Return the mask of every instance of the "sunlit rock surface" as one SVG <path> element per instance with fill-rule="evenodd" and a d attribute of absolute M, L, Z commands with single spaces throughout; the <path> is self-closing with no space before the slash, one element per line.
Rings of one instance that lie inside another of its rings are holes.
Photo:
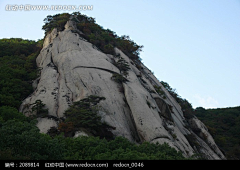
<path fill-rule="evenodd" d="M 47 133 L 48 129 L 53 126 L 57 126 L 59 118 L 64 117 L 64 113 L 69 106 L 75 102 L 91 95 L 104 96 L 106 100 L 99 102 L 101 108 L 99 112 L 103 121 L 116 128 L 112 133 L 117 136 L 127 137 L 130 141 L 138 143 L 145 141 L 161 144 L 165 142 L 176 149 L 182 151 L 186 157 L 191 156 L 197 151 L 204 155 L 207 159 L 226 159 L 215 143 L 212 137 L 202 122 L 196 118 L 192 118 L 190 125 L 184 117 L 180 106 L 156 78 L 150 70 L 141 63 L 135 63 L 119 49 L 115 48 L 115 52 L 121 56 L 130 65 L 130 70 L 128 71 L 127 82 L 120 84 L 115 82 L 111 78 L 114 73 L 120 73 L 120 71 L 112 62 L 117 58 L 99 51 L 95 46 L 80 37 L 81 32 L 77 30 L 73 22 L 68 20 L 64 31 L 59 32 L 55 29 L 45 37 L 43 47 L 36 61 L 38 67 L 42 69 L 40 76 L 34 83 L 35 91 L 27 98 L 23 102 L 19 110 L 28 116 L 32 103 L 39 99 L 43 102 L 49 113 L 49 118 L 38 118 L 38 123 L 37 125 L 42 133 Z M 162 98 L 155 90 L 154 86 L 160 86 L 164 92 L 166 97 Z M 199 148 L 192 147 L 189 141 L 189 136 L 197 142 Z M 79 132 L 74 135 L 76 136 L 87 135 L 83 132 Z M 196 129 L 199 133 L 195 133 Z"/>

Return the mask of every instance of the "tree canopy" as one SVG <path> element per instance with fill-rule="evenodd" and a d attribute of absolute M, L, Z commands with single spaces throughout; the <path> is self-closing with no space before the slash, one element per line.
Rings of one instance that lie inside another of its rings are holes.
<path fill-rule="evenodd" d="M 206 125 L 213 137 L 216 143 L 225 154 L 228 160 L 229 159 L 240 159 L 240 128 L 240 106 L 236 107 L 228 108 L 206 109 L 202 108 L 204 107 L 199 107 L 195 109 L 195 115 Z"/>
<path fill-rule="evenodd" d="M 53 28 L 57 28 L 58 32 L 64 30 L 64 26 L 66 23 L 70 18 L 72 15 L 72 21 L 76 22 L 77 29 L 81 31 L 84 34 L 79 34 L 79 35 L 87 40 L 91 43 L 93 44 L 99 49 L 105 53 L 111 54 L 115 55 L 114 51 L 114 47 L 116 47 L 123 51 L 124 53 L 132 59 L 137 61 L 141 59 L 139 55 L 142 50 L 143 46 L 141 46 L 136 43 L 132 40 L 131 40 L 129 36 L 123 35 L 124 36 L 119 36 L 114 32 L 109 29 L 105 29 L 101 26 L 97 24 L 94 18 L 84 15 L 79 12 L 75 12 L 71 14 L 66 13 L 53 15 L 54 16 L 48 15 L 44 20 L 45 24 L 43 25 L 42 29 L 45 30 L 45 34 L 49 33 Z M 78 33 L 80 32 L 75 32 Z"/>
<path fill-rule="evenodd" d="M 42 39 L 37 42 L 28 40 L 24 40 L 19 38 L 12 38 L 10 39 L 0 39 L 0 45 L 2 50 L 0 52 L 0 106 L 6 105 L 18 108 L 20 105 L 22 100 L 24 99 L 33 91 L 32 86 L 32 82 L 37 76 L 37 68 L 35 60 L 42 46 Z"/>

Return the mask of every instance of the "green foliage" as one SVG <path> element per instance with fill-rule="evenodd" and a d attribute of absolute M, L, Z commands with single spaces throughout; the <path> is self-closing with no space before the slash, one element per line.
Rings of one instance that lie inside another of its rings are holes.
<path fill-rule="evenodd" d="M 15 158 L 22 159 L 30 159 L 37 160 L 44 159 L 42 160 L 55 159 L 62 159 L 64 151 L 64 145 L 60 141 L 59 137 L 53 139 L 49 136 L 44 134 L 39 133 L 39 129 L 36 127 L 35 122 L 31 122 L 14 120 L 10 120 L 5 122 L 0 129 L 0 158 L 3 159 L 10 159 L 8 158 L 17 159 Z M 9 154 L 6 156 L 1 154 L 7 153 Z"/>
<path fill-rule="evenodd" d="M 71 16 L 73 16 L 72 21 L 76 22 L 77 29 L 78 28 L 84 34 L 80 34 L 81 36 L 93 44 L 102 51 L 109 54 L 115 55 L 114 48 L 115 47 L 117 47 L 133 60 L 141 60 L 139 56 L 139 55 L 142 50 L 143 46 L 141 46 L 137 45 L 134 41 L 129 38 L 129 36 L 125 36 L 125 35 L 120 37 L 116 35 L 117 34 L 109 29 L 105 29 L 101 26 L 97 24 L 94 18 L 90 17 L 89 17 L 78 12 L 75 12 L 71 14 L 66 13 L 53 15 L 54 16 L 48 15 L 44 20 L 45 24 L 43 25 L 42 29 L 45 30 L 45 35 L 50 32 L 53 28 L 57 28 L 59 32 L 60 31 L 64 30 L 64 26 Z"/>
<path fill-rule="evenodd" d="M 120 70 L 120 74 L 116 73 L 113 73 L 111 79 L 120 84 L 123 83 L 127 82 L 128 81 L 126 77 L 128 76 L 128 71 L 130 70 L 130 66 L 129 65 L 127 61 L 126 63 L 126 60 L 119 55 L 114 56 L 117 58 L 117 63 L 114 59 L 113 62 L 114 60 L 113 65 L 114 65 Z"/>
<path fill-rule="evenodd" d="M 166 143 L 162 145 L 156 144 L 150 144 L 148 141 L 138 145 L 133 143 L 122 137 L 117 137 L 112 140 L 101 139 L 98 137 L 89 137 L 65 138 L 60 135 L 55 135 L 53 138 L 46 134 L 41 134 L 36 126 L 36 121 L 28 119 L 24 119 L 23 116 L 14 109 L 10 108 L 1 108 L 1 110 L 8 110 L 0 116 L 4 117 L 4 121 L 0 127 L 0 159 L 14 160 L 18 159 L 23 160 L 68 160 L 66 159 L 75 160 L 162 160 L 160 159 L 168 160 L 185 159 L 181 153 L 172 148 Z M 13 111 L 15 116 L 1 116 L 8 113 L 11 110 Z M 100 98 L 94 98 L 98 100 Z M 89 101 L 87 98 L 85 101 Z"/>
<path fill-rule="evenodd" d="M 114 54 L 115 53 L 114 50 L 114 46 L 112 44 L 108 44 L 104 46 L 104 50 L 102 50 L 106 53 L 110 54 Z"/>
<path fill-rule="evenodd" d="M 161 88 L 162 87 L 158 86 L 154 85 L 154 87 L 156 91 L 159 95 L 165 99 L 166 99 L 166 96 L 164 92 Z"/>
<path fill-rule="evenodd" d="M 185 159 L 180 152 L 178 152 L 165 143 L 165 144 L 161 145 L 157 144 L 152 144 L 145 142 L 139 145 L 134 144 L 130 142 L 125 138 L 121 137 L 116 137 L 114 140 L 108 141 L 104 139 L 100 139 L 95 137 L 80 137 L 76 138 L 68 138 L 65 140 L 67 148 L 65 149 L 69 152 L 66 154 L 66 158 L 72 160 L 80 159 L 85 160 L 151 160 L 172 159 L 170 160 L 181 159 L 179 160 Z"/>
<path fill-rule="evenodd" d="M 42 104 L 44 103 L 40 100 L 36 100 L 35 102 L 31 104 L 32 106 L 31 111 L 32 113 L 36 113 L 37 117 L 46 117 L 48 114 L 48 109 L 44 109 L 45 104 Z"/>
<path fill-rule="evenodd" d="M 128 72 L 130 69 L 130 67 L 127 61 L 125 59 L 120 56 L 116 57 L 118 58 L 118 61 L 113 63 L 120 71 L 121 74 L 125 76 L 128 76 Z"/>
<path fill-rule="evenodd" d="M 20 38 L 9 38 L 11 39 L 3 38 L 5 39 L 0 39 L 0 58 L 4 56 L 18 56 L 22 54 L 24 54 L 26 56 L 30 55 L 38 50 L 37 43 L 36 41 L 30 40 L 24 40 Z"/>
<path fill-rule="evenodd" d="M 52 31 L 53 28 L 57 28 L 58 31 L 63 31 L 64 29 L 64 27 L 66 23 L 69 19 L 69 18 L 71 15 L 67 13 L 62 13 L 64 14 L 60 14 L 52 15 L 54 16 L 49 15 L 44 19 L 44 23 L 45 23 L 42 28 L 45 32 L 45 36 L 46 35 L 51 31 Z"/>
<path fill-rule="evenodd" d="M 17 109 L 9 106 L 4 106 L 0 107 L 0 122 L 2 122 L 2 123 L 7 121 L 9 120 L 16 119 L 14 120 L 25 121 L 29 119 L 21 113 L 19 113 Z"/>
<path fill-rule="evenodd" d="M 67 111 L 63 114 L 66 116 L 66 121 L 65 119 L 64 123 L 60 124 L 62 126 L 59 127 L 60 131 L 65 132 L 65 136 L 70 136 L 74 134 L 73 132 L 75 132 L 83 128 L 85 129 L 92 134 L 96 136 L 100 136 L 101 138 L 105 137 L 109 139 L 113 139 L 113 134 L 107 129 L 112 128 L 114 128 L 101 121 L 101 116 L 98 115 L 98 109 L 99 111 L 97 104 L 102 100 L 106 100 L 104 99 L 106 98 L 92 95 L 79 101 L 74 103 L 70 108 L 66 110 Z"/>
<path fill-rule="evenodd" d="M 53 153 L 51 149 L 46 148 L 46 146 L 52 145 L 50 140 L 49 145 L 47 140 L 45 140 L 46 137 L 39 133 L 39 131 L 34 122 L 30 122 L 30 119 L 26 117 L 21 113 L 17 112 L 22 100 L 26 98 L 33 90 L 31 85 L 33 80 L 37 77 L 37 69 L 35 60 L 42 46 L 42 39 L 37 42 L 28 40 L 24 40 L 19 38 L 12 38 L 10 39 L 0 39 L 0 49 L 1 47 L 0 56 L 0 159 L 52 159 L 57 158 Z M 56 146 L 57 143 L 53 145 Z"/>
<path fill-rule="evenodd" d="M 128 80 L 120 74 L 114 73 L 113 72 L 111 79 L 118 83 L 121 83 L 119 84 L 127 82 Z"/>
<path fill-rule="evenodd" d="M 240 159 L 240 149 L 239 151 L 240 145 L 240 132 L 239 134 L 240 128 L 240 107 L 227 108 L 209 109 L 204 109 L 203 107 L 199 107 L 195 109 L 195 115 L 206 125 L 213 137 L 216 143 L 224 152 L 228 160 L 229 159 Z"/>
<path fill-rule="evenodd" d="M 113 47 L 117 47 L 121 50 L 132 59 L 135 60 L 140 60 L 139 55 L 143 47 L 138 45 L 129 38 L 129 36 L 123 36 L 119 37 L 112 31 L 108 29 L 104 29 L 104 28 L 95 23 L 95 20 L 88 17 L 79 13 L 76 16 L 80 22 L 78 23 L 77 24 L 77 28 L 82 31 L 85 35 L 87 37 L 84 37 L 96 46 L 105 53 L 113 54 L 114 56 L 114 52 Z"/>
<path fill-rule="evenodd" d="M 14 38 L 9 39 L 0 39 L 0 46 L 2 46 L 4 50 L 1 50 L 0 55 L 0 106 L 6 105 L 18 108 L 20 105 L 22 100 L 28 96 L 33 90 L 31 85 L 33 80 L 37 77 L 37 69 L 35 60 L 40 50 L 42 44 L 40 39 L 38 42 Z"/>

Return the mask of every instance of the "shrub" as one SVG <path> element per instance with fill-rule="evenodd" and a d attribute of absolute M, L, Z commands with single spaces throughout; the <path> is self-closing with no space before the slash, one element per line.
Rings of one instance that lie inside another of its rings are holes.
<path fill-rule="evenodd" d="M 32 113 L 36 113 L 37 117 L 46 117 L 48 114 L 48 109 L 44 109 L 45 104 L 42 104 L 44 103 L 40 100 L 36 100 L 32 105 L 31 103 L 32 106 L 31 111 Z"/>
<path fill-rule="evenodd" d="M 116 73 L 113 73 L 112 77 L 110 78 L 113 80 L 118 83 L 124 83 L 128 81 L 127 79 L 120 74 Z"/>
<path fill-rule="evenodd" d="M 57 28 L 58 31 L 62 31 L 63 30 L 66 23 L 69 19 L 71 15 L 67 13 L 62 13 L 64 14 L 60 14 L 52 15 L 54 16 L 49 15 L 44 19 L 44 23 L 45 23 L 42 28 L 45 32 L 45 36 L 46 35 L 54 28 Z"/>
<path fill-rule="evenodd" d="M 70 108 L 65 111 L 64 115 L 66 116 L 66 120 L 63 122 L 59 124 L 59 131 L 64 132 L 65 136 L 73 136 L 76 131 L 82 129 L 80 128 L 84 128 L 87 129 L 90 133 L 96 136 L 104 137 L 109 138 L 109 139 L 113 137 L 112 133 L 107 129 L 114 129 L 114 127 L 112 127 L 101 121 L 101 117 L 98 114 L 98 109 L 97 104 L 102 100 L 106 100 L 104 99 L 106 98 L 92 95 L 79 101 L 74 103 Z"/>
<path fill-rule="evenodd" d="M 128 63 L 127 61 L 126 63 L 126 59 L 125 61 L 121 56 L 120 59 L 116 62 L 116 66 L 118 67 L 121 72 L 123 72 L 124 76 L 125 75 L 129 74 L 127 73 L 130 69 L 130 67 Z"/>
<path fill-rule="evenodd" d="M 154 85 L 154 87 L 156 91 L 159 95 L 165 99 L 166 99 L 166 96 L 164 92 L 161 88 L 162 87 L 158 86 Z"/>
<path fill-rule="evenodd" d="M 103 51 L 104 53 L 113 54 L 114 55 L 115 54 L 113 45 L 112 44 L 108 44 L 104 46 L 104 50 Z"/>
<path fill-rule="evenodd" d="M 42 28 L 45 32 L 46 36 L 53 28 L 57 28 L 58 31 L 62 31 L 64 28 L 64 26 L 71 16 L 75 16 L 71 20 L 76 22 L 77 29 L 83 32 L 82 37 L 87 40 L 94 44 L 96 47 L 105 53 L 113 54 L 114 56 L 114 52 L 113 47 L 117 47 L 133 60 L 136 61 L 140 61 L 141 59 L 139 56 L 141 51 L 142 51 L 143 46 L 140 46 L 130 39 L 130 37 L 125 35 L 120 37 L 116 35 L 117 34 L 109 29 L 105 29 L 101 26 L 97 24 L 94 18 L 90 17 L 89 17 L 78 12 L 75 12 L 71 14 L 66 13 L 53 15 L 53 16 L 49 15 L 44 19 L 44 23 L 45 23 Z"/>

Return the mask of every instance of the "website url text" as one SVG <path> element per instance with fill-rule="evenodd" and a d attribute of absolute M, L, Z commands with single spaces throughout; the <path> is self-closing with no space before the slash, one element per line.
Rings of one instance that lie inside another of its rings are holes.
<path fill-rule="evenodd" d="M 78 5 L 80 6 L 74 5 L 49 5 L 32 5 L 28 4 L 24 5 L 11 5 L 7 4 L 5 8 L 6 11 L 42 11 L 59 11 L 63 10 L 64 11 L 80 11 L 93 10 L 93 5 Z"/>

